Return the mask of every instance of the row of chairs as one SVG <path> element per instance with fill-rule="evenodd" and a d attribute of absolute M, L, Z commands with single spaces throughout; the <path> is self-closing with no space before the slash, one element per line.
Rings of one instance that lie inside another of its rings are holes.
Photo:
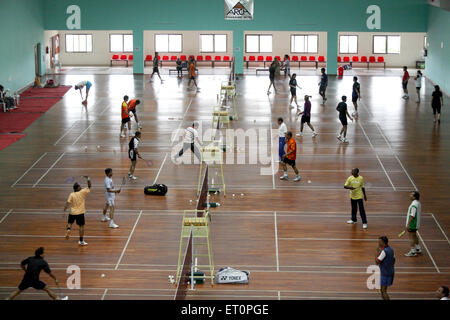
<path fill-rule="evenodd" d="M 298 63 L 298 67 L 300 68 L 300 64 L 303 62 L 315 63 L 316 69 L 318 68 L 318 63 L 325 63 L 325 57 L 323 56 L 318 56 L 317 60 L 315 56 L 309 56 L 309 58 L 306 56 L 292 56 L 287 58 L 292 62 L 296 62 Z M 244 58 L 244 62 L 246 62 L 246 67 L 248 68 L 249 67 L 249 63 L 254 62 L 263 63 L 265 68 L 266 63 L 270 61 L 270 63 L 276 59 L 279 61 L 283 61 L 282 60 L 280 56 L 271 57 L 273 56 L 264 56 L 266 57 L 259 55 L 261 56 L 248 56 L 248 59 L 245 55 Z"/>
<path fill-rule="evenodd" d="M 341 63 L 347 63 L 353 66 L 353 63 L 362 63 L 367 65 L 367 69 L 369 69 L 370 65 L 370 63 L 382 63 L 384 67 L 384 69 L 386 68 L 386 64 L 384 58 L 385 57 L 380 56 L 376 58 L 375 56 L 371 56 L 368 58 L 365 56 L 357 57 L 359 56 L 354 56 L 353 55 L 351 59 L 347 56 L 342 58 L 337 56 L 337 60 L 338 64 Z"/>
<path fill-rule="evenodd" d="M 214 68 L 214 63 L 223 62 L 228 63 L 231 67 L 231 62 L 233 58 L 229 56 L 217 56 L 205 55 L 207 56 L 199 55 L 196 56 L 192 55 L 180 55 L 180 59 L 183 63 L 189 59 L 194 58 L 198 64 L 198 62 L 205 62 L 210 63 Z M 128 62 L 133 61 L 133 55 L 128 55 L 123 54 L 123 55 L 114 54 L 111 59 L 110 66 L 114 62 L 125 62 L 128 68 Z M 162 66 L 164 62 L 175 62 L 178 58 L 178 56 L 170 56 L 164 55 L 166 56 L 158 56 L 159 61 L 161 66 Z M 145 60 L 144 58 L 144 63 L 153 61 L 153 55 L 146 55 Z"/>

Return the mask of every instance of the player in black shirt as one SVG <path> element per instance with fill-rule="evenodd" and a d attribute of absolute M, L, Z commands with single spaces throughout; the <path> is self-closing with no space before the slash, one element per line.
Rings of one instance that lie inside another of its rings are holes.
<path fill-rule="evenodd" d="M 44 249 L 45 248 L 41 247 L 35 250 L 35 256 L 30 257 L 26 259 L 21 262 L 21 267 L 25 272 L 25 274 L 22 281 L 18 287 L 18 290 L 12 293 L 8 299 L 11 300 L 13 299 L 29 287 L 33 287 L 37 290 L 42 290 L 46 291 L 51 298 L 55 300 L 59 300 L 59 297 L 49 289 L 47 285 L 39 279 L 39 274 L 43 269 L 48 275 L 54 279 L 56 284 L 58 284 L 56 277 L 52 274 L 50 268 L 48 264 L 44 259 Z"/>
<path fill-rule="evenodd" d="M 437 115 L 437 120 L 439 124 L 440 122 L 440 120 L 441 108 L 443 104 L 443 95 L 441 91 L 440 92 L 440 87 L 437 85 L 435 85 L 435 90 L 432 94 L 432 106 L 434 118 L 434 122 L 436 122 L 436 113 Z"/>
<path fill-rule="evenodd" d="M 270 88 L 273 86 L 275 93 L 277 92 L 274 81 L 276 68 L 275 62 L 272 62 L 272 63 L 269 68 L 269 74 L 270 84 L 267 92 L 268 96 L 271 92 L 270 93 Z"/>
<path fill-rule="evenodd" d="M 338 136 L 337 135 L 338 140 L 342 141 L 343 142 L 348 143 L 348 141 L 346 137 L 347 129 L 347 117 L 353 121 L 353 118 L 349 115 L 347 106 L 346 101 L 347 101 L 347 97 L 346 96 L 342 96 L 342 100 L 338 105 L 336 109 L 339 113 L 339 119 L 343 127 L 342 128 Z"/>

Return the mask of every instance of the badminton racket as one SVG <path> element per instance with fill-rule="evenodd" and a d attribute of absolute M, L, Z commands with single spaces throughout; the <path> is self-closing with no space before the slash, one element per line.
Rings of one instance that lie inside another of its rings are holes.
<path fill-rule="evenodd" d="M 144 160 L 148 166 L 152 166 L 153 164 L 151 160 L 147 160 L 142 157 L 139 158 L 143 160 Z"/>
<path fill-rule="evenodd" d="M 398 236 L 399 238 L 403 236 L 406 232 L 404 229 L 403 231 L 398 234 Z"/>

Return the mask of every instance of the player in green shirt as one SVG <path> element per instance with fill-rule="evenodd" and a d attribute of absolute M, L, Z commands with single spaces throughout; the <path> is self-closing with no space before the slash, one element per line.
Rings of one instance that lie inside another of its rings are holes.
<path fill-rule="evenodd" d="M 416 256 L 422 252 L 420 247 L 418 238 L 417 233 L 420 226 L 421 207 L 421 203 L 419 202 L 420 196 L 419 192 L 415 191 L 410 193 L 410 198 L 412 202 L 408 209 L 405 231 L 408 232 L 411 248 L 409 252 L 404 255 L 410 257 Z"/>

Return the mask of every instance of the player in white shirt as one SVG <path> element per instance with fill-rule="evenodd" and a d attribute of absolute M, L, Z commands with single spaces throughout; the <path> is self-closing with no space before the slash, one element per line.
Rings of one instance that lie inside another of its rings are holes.
<path fill-rule="evenodd" d="M 278 120 L 279 130 L 278 128 L 279 144 L 279 166 L 281 170 L 282 168 L 281 169 L 282 164 L 282 157 L 285 153 L 285 134 L 288 132 L 287 127 L 283 120 L 283 118 L 279 117 Z"/>
<path fill-rule="evenodd" d="M 200 161 L 201 161 L 201 157 L 200 153 L 198 149 L 195 145 L 195 141 L 196 142 L 200 145 L 202 144 L 201 143 L 199 139 L 199 135 L 197 130 L 198 126 L 198 122 L 194 122 L 191 127 L 186 128 L 185 130 L 183 142 L 183 147 L 179 152 L 174 158 L 175 161 L 180 157 L 183 155 L 184 151 L 185 151 L 190 148 L 191 150 L 195 155 L 198 159 Z"/>
<path fill-rule="evenodd" d="M 103 216 L 101 220 L 103 222 L 110 221 L 109 228 L 118 228 L 119 226 L 114 223 L 114 214 L 115 206 L 114 202 L 116 193 L 120 193 L 120 190 L 115 190 L 114 184 L 112 179 L 113 173 L 111 167 L 104 170 L 106 176 L 104 181 L 104 185 L 105 197 L 106 201 L 105 206 L 103 210 Z M 105 215 L 110 208 L 109 217 Z"/>
<path fill-rule="evenodd" d="M 410 198 L 412 202 L 408 209 L 405 230 L 409 234 L 410 244 L 411 248 L 409 252 L 404 255 L 410 257 L 417 256 L 415 255 L 422 253 L 421 248 L 419 244 L 419 240 L 417 234 L 420 227 L 421 207 L 421 203 L 419 202 L 420 196 L 419 192 L 415 191 L 410 193 Z"/>
<path fill-rule="evenodd" d="M 420 94 L 422 78 L 422 72 L 419 70 L 418 69 L 416 77 L 414 78 L 415 80 L 415 84 L 417 96 L 417 98 L 416 102 L 419 103 L 420 103 Z"/>

